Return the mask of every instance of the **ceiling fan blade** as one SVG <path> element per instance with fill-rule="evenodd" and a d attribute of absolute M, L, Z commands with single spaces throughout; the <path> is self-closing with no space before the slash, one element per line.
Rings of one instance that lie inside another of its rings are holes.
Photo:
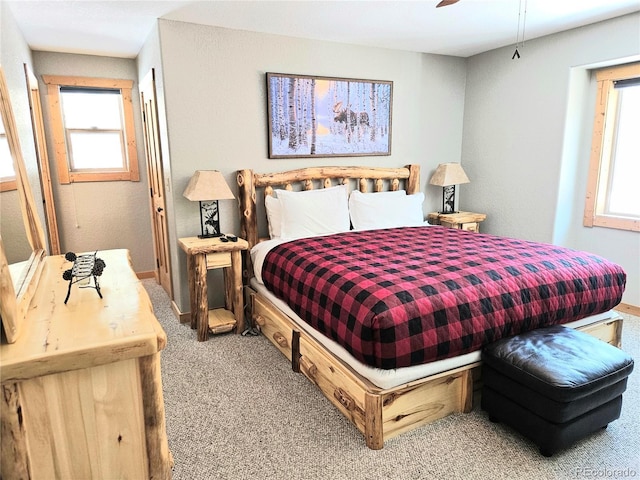
<path fill-rule="evenodd" d="M 441 0 L 436 6 L 436 8 L 442 7 L 454 4 L 458 2 L 460 0 Z"/>

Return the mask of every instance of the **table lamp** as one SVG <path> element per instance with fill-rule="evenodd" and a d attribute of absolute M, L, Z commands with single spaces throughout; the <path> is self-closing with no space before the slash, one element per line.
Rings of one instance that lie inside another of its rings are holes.
<path fill-rule="evenodd" d="M 430 184 L 443 187 L 443 202 L 441 214 L 447 214 L 458 213 L 454 211 L 455 205 L 455 186 L 459 184 L 470 183 L 470 181 L 459 163 L 444 163 L 439 165 L 430 180 Z"/>
<path fill-rule="evenodd" d="M 219 215 L 218 200 L 231 199 L 236 199 L 224 179 L 223 175 L 219 171 L 213 170 L 198 170 L 192 176 L 183 194 L 184 197 L 192 201 L 199 201 L 200 209 L 201 234 L 197 238 L 209 238 L 221 236 L 219 220 Z"/>

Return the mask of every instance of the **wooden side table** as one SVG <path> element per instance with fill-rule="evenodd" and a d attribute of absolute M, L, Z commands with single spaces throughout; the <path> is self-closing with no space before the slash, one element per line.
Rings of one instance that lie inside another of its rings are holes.
<path fill-rule="evenodd" d="M 179 245 L 187 255 L 187 266 L 190 296 L 191 320 L 191 329 L 197 329 L 198 341 L 206 341 L 210 330 L 213 334 L 228 332 L 235 329 L 237 333 L 242 333 L 244 329 L 244 312 L 241 251 L 248 249 L 248 243 L 244 239 L 238 238 L 237 242 L 222 242 L 220 238 L 211 238 L 201 239 L 196 237 L 179 238 Z M 209 310 L 208 303 L 207 271 L 216 268 L 224 268 L 225 298 L 225 307 Z"/>
<path fill-rule="evenodd" d="M 479 232 L 479 223 L 486 219 L 486 214 L 483 214 L 471 212 L 460 212 L 448 214 L 434 212 L 428 214 L 428 222 L 433 225 L 441 225 L 450 228 L 465 230 L 475 232 Z"/>

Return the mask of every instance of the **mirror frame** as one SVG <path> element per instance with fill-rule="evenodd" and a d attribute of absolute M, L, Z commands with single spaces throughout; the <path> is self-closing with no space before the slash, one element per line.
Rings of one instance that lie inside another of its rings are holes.
<path fill-rule="evenodd" d="M 5 253 L 4 246 L 0 235 L 0 315 L 8 343 L 14 343 L 19 335 L 31 300 L 35 292 L 44 263 L 46 245 L 45 234 L 37 210 L 25 166 L 14 116 L 9 95 L 9 91 L 3 69 L 0 64 L 0 112 L 4 125 L 16 175 L 16 185 L 27 237 L 32 249 L 32 253 L 18 279 L 12 279 Z"/>

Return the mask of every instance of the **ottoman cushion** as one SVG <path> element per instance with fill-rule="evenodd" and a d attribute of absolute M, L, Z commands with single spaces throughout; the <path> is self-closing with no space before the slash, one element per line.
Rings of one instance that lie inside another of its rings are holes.
<path fill-rule="evenodd" d="M 633 369 L 633 359 L 623 351 L 585 333 L 560 325 L 543 328 L 500 340 L 485 347 L 481 357 L 488 367 L 556 402 L 572 402 L 623 381 L 626 387 L 626 379 Z"/>
<path fill-rule="evenodd" d="M 499 392 L 505 397 L 510 399 L 520 405 L 524 405 L 533 413 L 553 423 L 565 423 L 610 401 L 621 395 L 626 390 L 627 378 L 623 379 L 612 385 L 570 402 L 559 402 L 549 398 L 532 389 L 517 382 L 501 374 L 485 364 L 482 369 L 482 380 L 484 387 L 488 387 L 494 391 Z"/>

